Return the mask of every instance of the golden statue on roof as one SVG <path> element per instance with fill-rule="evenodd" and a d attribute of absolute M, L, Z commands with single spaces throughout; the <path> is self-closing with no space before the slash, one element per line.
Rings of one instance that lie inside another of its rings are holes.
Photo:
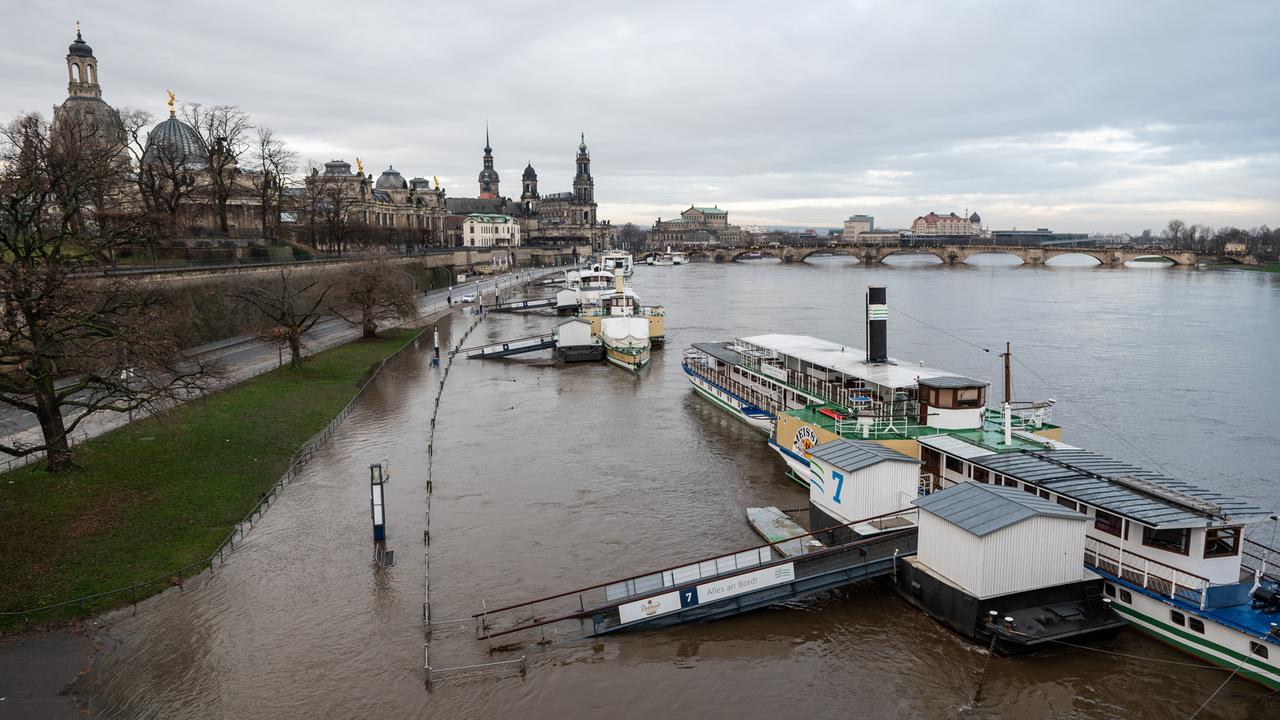
<path fill-rule="evenodd" d="M 440 189 L 440 184 L 438 178 L 438 176 L 433 176 L 434 183 L 435 185 L 435 189 L 438 190 Z"/>
<path fill-rule="evenodd" d="M 175 95 L 173 91 L 167 90 L 168 99 L 167 102 L 169 111 L 173 116 L 175 113 Z"/>
<path fill-rule="evenodd" d="M 364 174 L 363 169 L 363 165 L 362 160 L 358 157 L 355 158 L 357 169 L 357 174 L 363 176 Z"/>

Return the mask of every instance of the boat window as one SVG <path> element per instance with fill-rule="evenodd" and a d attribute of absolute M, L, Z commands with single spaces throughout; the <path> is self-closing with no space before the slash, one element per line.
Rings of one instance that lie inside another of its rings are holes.
<path fill-rule="evenodd" d="M 1132 604 L 1132 599 L 1131 595 L 1128 590 L 1121 589 L 1119 590 L 1120 600 L 1125 603 Z"/>
<path fill-rule="evenodd" d="M 1055 499 L 1057 503 L 1062 506 L 1068 508 L 1072 510 L 1077 510 L 1077 506 L 1076 502 L 1067 498 L 1063 496 L 1059 496 Z"/>
<path fill-rule="evenodd" d="M 1006 477 L 1003 480 L 1003 486 L 1014 488 L 1018 487 L 1018 481 L 1012 478 Z"/>
<path fill-rule="evenodd" d="M 1105 594 L 1110 597 L 1115 597 L 1116 593 L 1115 587 L 1109 583 L 1104 583 L 1103 588 Z"/>
<path fill-rule="evenodd" d="M 1041 498 L 1047 499 L 1051 499 L 1051 492 L 1042 489 L 1037 492 Z"/>
<path fill-rule="evenodd" d="M 1230 527 L 1228 528 L 1218 528 L 1206 530 L 1205 541 L 1204 558 L 1232 556 L 1238 555 L 1240 527 Z"/>
<path fill-rule="evenodd" d="M 950 456 L 946 456 L 946 469 L 953 472 L 959 473 L 963 473 L 963 464 L 960 459 Z"/>
<path fill-rule="evenodd" d="M 964 388 L 957 391 L 957 407 L 965 408 L 968 407 L 977 407 L 981 406 L 981 390 L 977 388 Z"/>
<path fill-rule="evenodd" d="M 1033 494 L 1037 494 L 1037 488 L 1033 484 L 1029 483 L 1023 483 L 1022 488 L 1024 491 Z"/>
<path fill-rule="evenodd" d="M 983 468 L 980 468 L 976 466 L 972 466 L 972 479 L 981 483 L 988 483 L 989 471 Z"/>
<path fill-rule="evenodd" d="M 1170 611 L 1170 618 L 1173 623 L 1178 626 L 1185 626 L 1185 618 L 1184 614 L 1175 610 L 1176 611 Z"/>
<path fill-rule="evenodd" d="M 1188 618 L 1188 627 L 1193 631 L 1202 634 L 1205 632 L 1204 623 L 1200 620 L 1196 618 Z"/>
<path fill-rule="evenodd" d="M 939 391 L 939 395 L 937 405 L 943 408 L 955 408 L 955 389 L 943 389 Z"/>
<path fill-rule="evenodd" d="M 1190 529 L 1160 529 L 1144 527 L 1142 541 L 1144 545 L 1180 554 L 1187 555 L 1189 550 Z"/>
<path fill-rule="evenodd" d="M 1250 653 L 1254 655 L 1265 659 L 1269 657 L 1269 649 L 1260 642 L 1252 641 L 1250 643 Z"/>
<path fill-rule="evenodd" d="M 1102 531 L 1117 537 L 1124 537 L 1124 521 L 1121 517 L 1099 509 L 1096 513 L 1095 525 L 1095 529 Z"/>

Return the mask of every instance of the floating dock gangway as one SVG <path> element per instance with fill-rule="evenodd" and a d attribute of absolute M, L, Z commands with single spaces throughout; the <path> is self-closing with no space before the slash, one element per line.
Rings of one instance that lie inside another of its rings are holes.
<path fill-rule="evenodd" d="M 489 305 L 484 305 L 483 308 L 486 312 L 514 312 L 518 311 L 551 308 L 557 308 L 557 301 L 555 297 L 537 298 L 494 303 Z"/>
<path fill-rule="evenodd" d="M 456 350 L 455 354 L 465 354 L 468 359 L 487 359 L 507 357 L 520 354 L 555 348 L 557 344 L 557 337 L 556 332 L 502 341 Z"/>
<path fill-rule="evenodd" d="M 916 554 L 917 531 L 914 525 L 834 545 L 823 543 L 853 527 L 888 518 L 916 514 L 914 507 L 786 539 L 789 555 L 774 542 L 642 574 L 476 613 L 477 635 L 484 640 L 524 631 L 571 621 L 579 622 L 585 636 L 594 636 L 623 630 L 658 627 L 723 618 L 895 572 L 898 558 Z M 802 542 L 806 537 L 819 542 Z"/>

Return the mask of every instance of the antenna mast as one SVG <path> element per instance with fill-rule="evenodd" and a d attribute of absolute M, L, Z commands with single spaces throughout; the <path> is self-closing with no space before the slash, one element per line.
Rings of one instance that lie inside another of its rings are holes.
<path fill-rule="evenodd" d="M 1003 413 L 1004 439 L 1005 445 L 1012 445 L 1012 439 L 1011 385 L 1011 370 L 1010 366 L 1011 354 L 1011 344 L 1006 342 L 1006 351 L 1003 355 L 1004 363 L 1004 392 Z"/>

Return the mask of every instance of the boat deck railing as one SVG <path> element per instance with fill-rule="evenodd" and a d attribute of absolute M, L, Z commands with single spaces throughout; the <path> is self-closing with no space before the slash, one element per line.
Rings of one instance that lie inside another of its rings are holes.
<path fill-rule="evenodd" d="M 1259 577 L 1275 582 L 1280 582 L 1280 548 L 1272 547 L 1252 539 L 1243 538 L 1241 548 L 1241 581 L 1250 581 Z"/>
<path fill-rule="evenodd" d="M 1182 570 L 1115 545 L 1087 536 L 1085 540 L 1085 565 L 1100 570 L 1138 585 L 1143 588 L 1172 599 L 1177 598 L 1199 606 L 1202 611 L 1206 608 L 1211 583 L 1207 578 Z"/>

